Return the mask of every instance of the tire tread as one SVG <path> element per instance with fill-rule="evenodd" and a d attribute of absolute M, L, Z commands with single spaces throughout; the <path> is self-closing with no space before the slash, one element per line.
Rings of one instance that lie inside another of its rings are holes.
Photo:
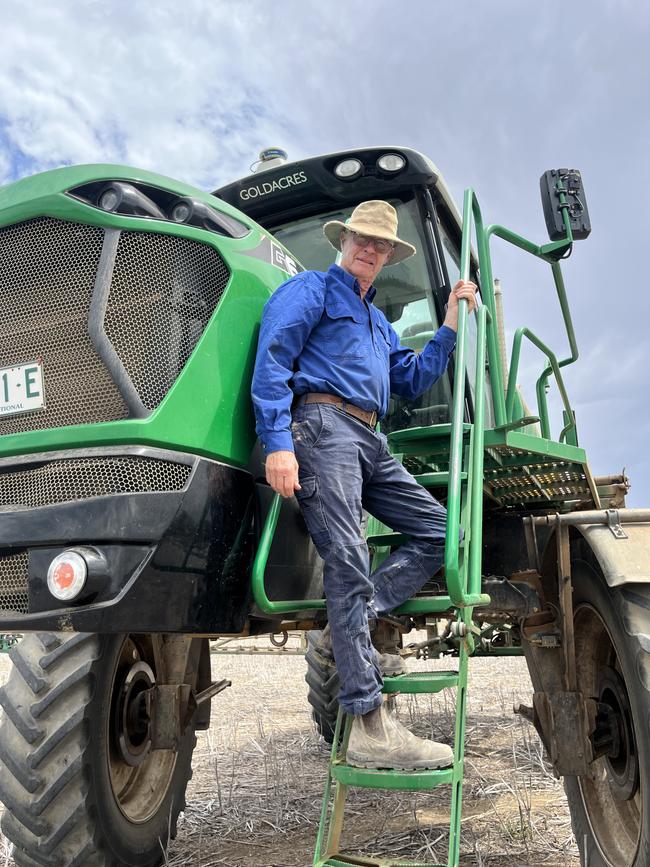
<path fill-rule="evenodd" d="M 153 867 L 164 862 L 164 853 L 151 836 L 141 841 L 133 837 L 134 848 L 114 848 L 120 836 L 107 830 L 118 826 L 106 824 L 101 797 L 113 797 L 106 782 L 101 792 L 96 788 L 99 754 L 95 735 L 99 710 L 108 699 L 106 691 L 96 686 L 113 683 L 105 677 L 112 672 L 124 636 L 34 633 L 27 635 L 11 654 L 14 667 L 6 686 L 0 688 L 0 704 L 5 712 L 0 724 L 0 798 L 7 806 L 0 823 L 4 833 L 14 846 L 14 859 L 17 867 L 124 867 L 123 850 L 129 864 Z M 193 734 L 191 740 L 184 740 L 184 759 L 173 779 L 174 806 L 171 816 L 165 815 L 165 823 L 175 833 L 177 812 L 183 808 L 185 788 L 191 773 L 191 745 L 197 741 Z"/>
<path fill-rule="evenodd" d="M 650 588 L 646 585 L 625 585 L 609 588 L 594 553 L 581 541 L 572 548 L 572 560 L 574 608 L 583 603 L 592 607 L 606 624 L 612 638 L 612 644 L 618 658 L 629 699 L 640 719 L 650 717 L 650 655 L 644 644 L 650 628 Z M 586 805 L 581 792 L 579 777 L 566 776 L 564 782 L 573 828 L 583 867 L 609 867 L 609 862 L 603 855 L 592 831 L 593 820 L 588 817 Z M 644 816 L 641 822 L 639 847 L 632 861 L 625 867 L 646 867 L 650 862 L 650 824 Z M 643 810 L 647 818 L 648 786 L 650 778 L 645 769 L 646 762 L 640 761 Z M 645 727 L 640 755 L 648 754 L 648 731 Z"/>
<path fill-rule="evenodd" d="M 21 675 L 24 681 L 36 696 L 49 685 L 48 680 L 37 672 L 26 657 L 22 650 L 22 644 L 18 644 L 11 648 L 8 655 L 12 662 L 14 667 Z"/>
<path fill-rule="evenodd" d="M 312 718 L 319 733 L 327 743 L 332 744 L 338 711 L 338 696 L 339 684 L 338 671 L 334 665 L 324 660 L 315 648 L 320 636 L 320 631 L 310 631 L 308 635 L 308 649 L 305 655 L 307 666 L 305 677 L 308 688 L 308 701 L 312 709 Z"/>

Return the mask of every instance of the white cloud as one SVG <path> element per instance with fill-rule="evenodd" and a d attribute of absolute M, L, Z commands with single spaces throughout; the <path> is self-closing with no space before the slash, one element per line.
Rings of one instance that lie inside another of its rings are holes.
<path fill-rule="evenodd" d="M 23 4 L 11 3 L 5 8 L 4 41 L 6 47 L 0 60 L 0 111 L 10 145 L 40 168 L 68 162 L 115 161 L 135 164 L 198 182 L 211 182 L 237 173 L 254 159 L 258 145 L 276 140 L 285 129 L 282 114 L 270 121 L 262 90 L 256 86 L 257 57 L 244 20 L 235 6 L 191 1 L 184 4 L 115 3 L 111 6 L 73 3 L 44 6 L 35 31 L 32 11 Z"/>

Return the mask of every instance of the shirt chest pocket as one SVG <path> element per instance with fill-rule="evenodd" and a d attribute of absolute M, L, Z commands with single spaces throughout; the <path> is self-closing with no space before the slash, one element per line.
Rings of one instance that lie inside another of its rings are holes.
<path fill-rule="evenodd" d="M 390 356 L 391 340 L 387 325 L 380 319 L 378 319 L 375 324 L 376 344 L 376 349 L 378 356 L 387 360 Z"/>
<path fill-rule="evenodd" d="M 345 359 L 362 358 L 367 356 L 370 340 L 368 316 L 366 312 L 361 309 L 355 309 L 336 301 L 326 301 L 325 312 L 321 325 L 325 350 L 333 358 L 338 360 Z"/>

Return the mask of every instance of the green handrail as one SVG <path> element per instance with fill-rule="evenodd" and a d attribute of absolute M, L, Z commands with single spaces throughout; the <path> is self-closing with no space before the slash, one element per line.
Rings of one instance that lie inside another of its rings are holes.
<path fill-rule="evenodd" d="M 455 371 L 452 404 L 452 414 L 450 438 L 449 471 L 445 547 L 445 575 L 448 593 L 454 604 L 463 604 L 466 590 L 462 583 L 459 567 L 459 549 L 462 470 L 464 440 L 466 328 L 468 312 L 467 301 L 461 300 L 458 307 L 458 318 L 455 357 Z M 471 199 L 468 206 L 468 196 L 473 194 L 466 190 L 463 215 L 463 229 L 461 249 L 461 278 L 467 280 L 469 276 L 471 229 Z"/>
<path fill-rule="evenodd" d="M 265 521 L 254 561 L 252 573 L 252 590 L 255 603 L 264 613 L 273 614 L 280 614 L 308 610 L 323 610 L 326 606 L 325 599 L 311 599 L 292 601 L 273 601 L 268 598 L 265 587 L 265 572 L 269 554 L 280 512 L 282 501 L 280 494 L 275 494 Z"/>
<path fill-rule="evenodd" d="M 490 316 L 490 326 L 486 332 L 488 360 L 489 364 L 491 387 L 496 427 L 506 424 L 505 392 L 504 381 L 505 373 L 502 368 L 498 339 L 495 326 L 497 320 L 496 305 L 493 288 L 492 266 L 489 245 L 489 229 L 485 231 L 479 203 L 471 188 L 465 191 L 464 200 L 463 227 L 463 239 L 467 238 L 461 250 L 461 277 L 467 280 L 470 276 L 470 214 L 474 221 L 481 278 L 482 297 Z M 485 375 L 481 370 L 481 379 Z"/>
<path fill-rule="evenodd" d="M 515 412 L 516 383 L 520 360 L 521 346 L 524 336 L 548 357 L 550 369 L 554 373 L 557 385 L 568 417 L 573 419 L 572 410 L 560 370 L 560 364 L 551 349 L 527 327 L 519 327 L 515 333 L 510 368 L 510 374 L 506 399 L 506 408 L 508 421 L 513 421 Z M 545 386 L 548 376 L 545 370 L 537 381 L 536 387 L 538 407 L 542 436 L 547 439 L 551 438 L 550 426 Z M 568 431 L 575 428 L 575 422 L 571 421 L 563 429 L 560 435 L 560 441 L 563 441 Z"/>
<path fill-rule="evenodd" d="M 450 602 L 459 607 L 472 607 L 477 604 L 489 604 L 489 596 L 481 593 L 481 549 L 483 506 L 483 474 L 485 407 L 485 352 L 492 353 L 498 358 L 498 347 L 494 338 L 491 348 L 486 324 L 494 320 L 487 304 L 478 309 L 476 360 L 475 415 L 472 432 L 467 510 L 469 516 L 468 539 L 468 567 L 461 572 L 459 568 L 459 548 L 460 516 L 462 501 L 462 465 L 464 444 L 465 378 L 465 351 L 468 311 L 467 301 L 461 299 L 459 306 L 454 386 L 451 427 L 445 556 L 445 575 Z M 481 266 L 486 253 L 480 208 L 472 189 L 467 189 L 464 194 L 460 273 L 461 279 L 470 280 L 471 231 L 473 218 L 479 247 L 479 262 Z M 502 412 L 505 417 L 505 407 L 502 394 Z"/>
<path fill-rule="evenodd" d="M 490 316 L 487 307 L 482 306 L 476 310 L 477 324 L 476 381 L 474 407 L 474 447 L 472 455 L 470 482 L 471 522 L 470 527 L 469 566 L 469 593 L 472 595 L 481 593 L 482 573 L 482 544 L 484 453 L 485 405 L 485 378 L 484 374 L 485 364 L 487 323 Z"/>

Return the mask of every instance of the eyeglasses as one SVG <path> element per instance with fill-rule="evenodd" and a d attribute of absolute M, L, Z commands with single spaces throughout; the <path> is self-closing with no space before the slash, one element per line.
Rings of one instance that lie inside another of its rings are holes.
<path fill-rule="evenodd" d="M 386 240 L 378 238 L 373 238 L 359 234 L 353 231 L 348 231 L 348 234 L 356 246 L 365 247 L 371 244 L 374 248 L 376 252 L 384 254 L 389 252 L 394 249 L 394 244 Z"/>

